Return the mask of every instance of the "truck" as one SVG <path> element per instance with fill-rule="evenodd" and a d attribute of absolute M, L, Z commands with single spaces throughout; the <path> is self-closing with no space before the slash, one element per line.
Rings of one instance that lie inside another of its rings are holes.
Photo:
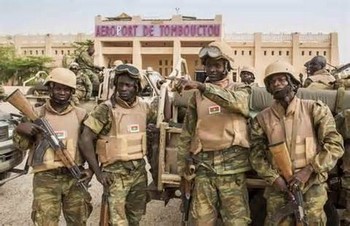
<path fill-rule="evenodd" d="M 25 153 L 16 148 L 13 144 L 12 138 L 13 132 L 21 117 L 22 116 L 15 113 L 8 113 L 0 110 L 0 186 L 11 180 L 16 178 L 26 173 L 26 170 L 17 168 L 25 158 Z M 1 109 L 6 108 L 7 103 L 0 103 Z"/>

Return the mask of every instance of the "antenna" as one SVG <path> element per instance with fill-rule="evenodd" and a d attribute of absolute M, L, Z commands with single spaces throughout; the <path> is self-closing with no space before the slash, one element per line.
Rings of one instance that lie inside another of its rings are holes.
<path fill-rule="evenodd" d="M 177 7 L 175 8 L 176 12 L 176 15 L 179 15 L 179 10 L 181 9 Z"/>

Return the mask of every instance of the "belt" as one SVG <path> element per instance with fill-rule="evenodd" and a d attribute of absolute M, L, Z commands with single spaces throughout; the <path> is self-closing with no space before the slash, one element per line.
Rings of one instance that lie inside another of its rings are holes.
<path fill-rule="evenodd" d="M 58 168 L 53 169 L 46 171 L 49 172 L 56 174 L 71 174 L 69 169 L 66 167 L 60 167 Z M 85 169 L 84 168 L 83 166 L 79 166 L 79 168 L 81 171 Z"/>

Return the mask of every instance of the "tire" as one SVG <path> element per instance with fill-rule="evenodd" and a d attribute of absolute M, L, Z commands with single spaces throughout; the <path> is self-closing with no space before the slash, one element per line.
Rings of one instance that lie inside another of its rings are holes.
<path fill-rule="evenodd" d="M 2 172 L 4 173 L 0 173 L 0 181 L 8 178 L 10 177 L 10 172 Z M 0 182 L 0 186 L 4 185 L 6 183 L 2 183 Z"/>

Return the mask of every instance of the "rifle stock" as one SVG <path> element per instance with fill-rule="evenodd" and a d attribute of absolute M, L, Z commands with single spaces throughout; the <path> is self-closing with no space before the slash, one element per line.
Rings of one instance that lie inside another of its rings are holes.
<path fill-rule="evenodd" d="M 103 191 L 101 204 L 100 215 L 100 219 L 99 226 L 108 226 L 109 224 L 109 210 L 108 199 L 109 191 L 108 193 L 108 188 L 107 186 L 103 186 Z"/>
<path fill-rule="evenodd" d="M 74 160 L 66 150 L 65 145 L 59 139 L 52 128 L 48 121 L 44 118 L 40 118 L 35 112 L 33 107 L 23 94 L 19 89 L 17 89 L 5 99 L 8 102 L 20 111 L 34 123 L 42 128 L 44 132 L 44 135 L 49 145 L 54 151 L 55 153 L 69 170 L 75 179 L 77 179 L 79 184 L 83 189 L 87 191 L 87 188 L 83 181 L 79 181 L 82 177 L 82 173 L 80 169 L 74 161 Z M 40 156 L 36 158 L 39 159 L 43 157 L 43 153 L 36 153 Z M 44 152 L 47 151 L 43 149 Z"/>
<path fill-rule="evenodd" d="M 281 143 L 274 144 L 269 146 L 270 151 L 272 154 L 274 160 L 283 177 L 288 183 L 290 179 L 291 179 L 293 174 L 292 169 L 292 165 L 288 150 L 285 142 L 281 142 Z"/>

